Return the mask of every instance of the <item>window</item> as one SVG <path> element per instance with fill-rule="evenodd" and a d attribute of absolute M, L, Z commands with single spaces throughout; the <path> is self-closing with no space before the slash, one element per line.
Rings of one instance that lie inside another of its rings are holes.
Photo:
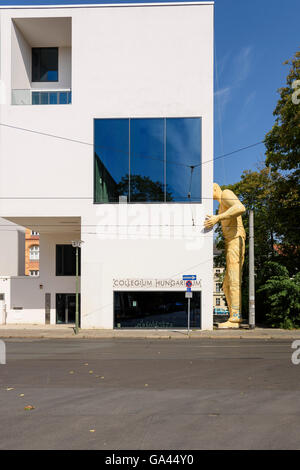
<path fill-rule="evenodd" d="M 39 270 L 30 270 L 29 273 L 30 276 L 35 277 L 39 276 Z"/>
<path fill-rule="evenodd" d="M 216 306 L 220 306 L 220 298 L 216 298 Z"/>
<path fill-rule="evenodd" d="M 129 119 L 95 119 L 94 124 L 94 203 L 119 202 L 120 197 L 126 197 L 128 202 L 201 202 L 201 118 L 133 118 Z"/>
<path fill-rule="evenodd" d="M 34 261 L 39 260 L 39 247 L 38 245 L 34 245 L 30 247 L 29 252 L 29 258 Z"/>
<path fill-rule="evenodd" d="M 32 91 L 32 105 L 48 105 L 67 104 L 71 104 L 72 100 L 71 96 L 73 92 L 69 91 Z"/>
<path fill-rule="evenodd" d="M 216 292 L 221 292 L 221 287 L 222 287 L 221 283 L 216 283 Z"/>
<path fill-rule="evenodd" d="M 34 236 L 39 236 L 39 232 L 33 231 L 31 231 L 31 235 Z"/>
<path fill-rule="evenodd" d="M 216 274 L 220 274 L 220 269 L 216 269 L 215 273 L 216 271 Z"/>
<path fill-rule="evenodd" d="M 139 291 L 114 291 L 114 328 L 187 328 L 188 317 L 187 312 L 188 305 L 184 291 L 151 291 L 147 292 Z M 190 326 L 193 328 L 201 328 L 201 292 L 194 291 L 190 306 Z"/>
<path fill-rule="evenodd" d="M 32 82 L 58 82 L 58 48 L 52 47 L 46 48 L 32 48 Z"/>
<path fill-rule="evenodd" d="M 76 248 L 71 245 L 56 245 L 56 276 L 76 276 Z M 80 247 L 79 250 L 78 262 L 79 268 L 79 276 L 80 274 L 81 265 Z"/>

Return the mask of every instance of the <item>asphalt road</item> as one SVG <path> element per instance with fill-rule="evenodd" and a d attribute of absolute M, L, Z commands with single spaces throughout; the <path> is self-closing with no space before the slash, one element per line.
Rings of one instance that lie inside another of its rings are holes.
<path fill-rule="evenodd" d="M 176 450 L 193 449 L 300 449 L 300 366 L 291 363 L 291 341 L 280 340 L 216 340 L 212 339 L 154 340 L 111 339 L 91 340 L 13 340 L 6 340 L 7 352 L 7 365 L 0 365 L 0 449 L 156 449 Z M 35 406 L 31 411 L 25 411 L 25 405 Z"/>

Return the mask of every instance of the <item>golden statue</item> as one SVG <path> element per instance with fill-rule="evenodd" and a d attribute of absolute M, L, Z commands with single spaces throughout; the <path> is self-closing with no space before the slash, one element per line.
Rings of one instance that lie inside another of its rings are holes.
<path fill-rule="evenodd" d="M 219 324 L 219 328 L 239 328 L 242 321 L 241 306 L 241 292 L 242 270 L 244 261 L 245 247 L 245 242 L 246 236 L 242 221 L 242 215 L 246 210 L 244 206 L 237 197 L 231 190 L 227 190 L 222 191 L 219 185 L 215 183 L 213 185 L 213 199 L 219 202 L 219 208 L 218 215 L 207 216 L 204 224 L 206 229 L 210 229 L 219 222 L 221 222 L 223 234 L 225 239 L 226 270 L 223 284 L 223 288 L 230 314 L 228 321 Z"/>

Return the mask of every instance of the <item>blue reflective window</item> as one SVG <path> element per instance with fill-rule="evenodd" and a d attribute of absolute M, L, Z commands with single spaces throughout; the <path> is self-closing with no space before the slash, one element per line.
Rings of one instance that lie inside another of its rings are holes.
<path fill-rule="evenodd" d="M 41 104 L 45 105 L 49 103 L 49 99 L 48 92 L 40 92 L 40 96 Z"/>
<path fill-rule="evenodd" d="M 181 202 L 191 201 L 198 202 L 201 198 L 201 120 L 198 118 L 170 118 L 166 120 L 166 178 L 172 201 Z"/>
<path fill-rule="evenodd" d="M 165 188 L 164 175 L 164 119 L 148 119 L 130 119 L 130 202 L 153 202 L 164 201 Z"/>
<path fill-rule="evenodd" d="M 201 202 L 201 118 L 133 118 L 129 119 L 94 119 L 94 149 L 95 153 L 94 190 L 94 203 L 118 202 L 120 196 L 126 196 L 129 202 Z"/>
<path fill-rule="evenodd" d="M 68 104 L 68 92 L 59 92 L 59 104 Z"/>
<path fill-rule="evenodd" d="M 57 104 L 57 92 L 50 92 L 49 95 L 49 104 Z"/>
<path fill-rule="evenodd" d="M 129 119 L 96 119 L 94 123 L 94 131 L 95 171 L 94 175 L 95 179 L 95 202 L 119 202 L 119 196 L 126 196 L 128 199 L 129 175 Z"/>
<path fill-rule="evenodd" d="M 38 92 L 32 92 L 32 103 L 33 105 L 37 105 L 40 104 L 40 99 L 39 101 L 40 93 Z"/>

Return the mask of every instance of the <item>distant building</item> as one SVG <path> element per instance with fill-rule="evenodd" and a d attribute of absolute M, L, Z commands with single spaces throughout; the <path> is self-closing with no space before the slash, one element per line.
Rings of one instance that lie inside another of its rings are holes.
<path fill-rule="evenodd" d="M 213 282 L 214 280 L 213 301 L 213 308 L 214 314 L 228 314 L 228 309 L 224 292 L 222 289 L 223 280 L 225 272 L 225 267 L 215 266 L 214 264 L 214 275 Z M 216 247 L 214 243 L 214 257 L 221 253 Z"/>
<path fill-rule="evenodd" d="M 26 228 L 25 237 L 25 275 L 34 276 L 39 276 L 39 249 L 40 251 L 39 242 L 39 232 L 34 231 Z"/>

